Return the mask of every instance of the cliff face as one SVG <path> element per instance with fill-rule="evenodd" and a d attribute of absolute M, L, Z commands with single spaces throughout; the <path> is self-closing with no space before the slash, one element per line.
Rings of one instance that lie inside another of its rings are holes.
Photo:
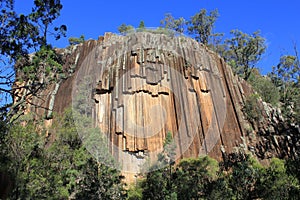
<path fill-rule="evenodd" d="M 248 125 L 242 112 L 245 96 L 253 92 L 248 84 L 242 80 L 234 76 L 229 66 L 217 55 L 192 39 L 144 32 L 123 36 L 119 36 L 108 33 L 96 40 L 91 40 L 79 45 L 63 50 L 58 50 L 65 60 L 64 71 L 68 74 L 66 78 L 51 85 L 40 93 L 38 98 L 33 97 L 30 101 L 39 107 L 31 107 L 30 111 L 35 113 L 42 117 L 51 118 L 51 112 L 62 113 L 69 105 L 81 112 L 78 106 L 84 104 L 89 111 L 85 114 L 91 117 L 94 123 L 109 140 L 108 146 L 111 153 L 121 165 L 123 171 L 138 173 L 147 159 L 155 159 L 162 150 L 167 133 L 171 133 L 173 137 L 173 142 L 176 147 L 176 159 L 191 157 L 207 154 L 219 160 L 227 153 L 233 152 L 237 146 L 251 151 L 259 157 L 266 158 L 265 153 L 269 151 L 264 138 L 258 133 L 269 125 L 254 126 L 252 133 L 246 130 Z M 271 144 L 278 144 L 277 153 L 281 152 L 279 142 L 272 139 Z M 85 98 L 78 99 L 78 95 Z"/>
<path fill-rule="evenodd" d="M 247 149 L 249 150 L 261 160 L 265 161 L 273 157 L 284 158 L 289 158 L 293 159 L 299 157 L 300 153 L 300 129 L 299 125 L 287 122 L 283 117 L 281 113 L 280 109 L 272 107 L 264 102 L 260 101 L 258 106 L 259 106 L 262 112 L 262 119 L 252 124 L 252 130 L 248 131 L 247 138 Z"/>

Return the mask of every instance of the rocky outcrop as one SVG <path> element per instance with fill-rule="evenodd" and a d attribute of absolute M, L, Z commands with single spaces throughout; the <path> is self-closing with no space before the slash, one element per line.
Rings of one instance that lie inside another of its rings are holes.
<path fill-rule="evenodd" d="M 282 115 L 279 108 L 275 108 L 268 104 L 262 101 L 259 101 L 259 106 L 261 109 L 262 118 L 258 121 L 252 125 L 252 130 L 249 131 L 248 138 L 248 149 L 261 160 L 265 160 L 274 157 L 282 158 L 283 159 L 290 158 L 292 159 L 298 157 L 300 152 L 300 129 L 299 125 L 287 122 Z"/>
<path fill-rule="evenodd" d="M 75 106 L 84 104 L 88 107 L 86 115 L 90 116 L 96 125 L 107 138 L 109 142 L 108 146 L 111 153 L 121 165 L 123 171 L 138 173 L 148 159 L 155 159 L 158 153 L 162 151 L 164 142 L 168 131 L 173 135 L 173 142 L 176 146 L 176 160 L 186 157 L 195 157 L 203 154 L 207 154 L 221 161 L 223 154 L 233 152 L 237 148 L 243 148 L 252 152 L 262 159 L 268 158 L 273 155 L 289 154 L 294 145 L 300 143 L 293 137 L 283 136 L 277 137 L 275 133 L 280 119 L 278 112 L 270 107 L 266 106 L 265 117 L 270 121 L 252 127 L 249 132 L 250 124 L 246 121 L 242 110 L 246 96 L 254 92 L 244 80 L 234 76 L 230 68 L 218 55 L 192 39 L 180 36 L 158 34 L 146 32 L 139 32 L 124 36 L 120 36 L 108 33 L 96 40 L 90 40 L 76 46 L 72 46 L 67 49 L 58 50 L 65 61 L 64 70 L 67 75 L 65 79 L 50 85 L 39 94 L 39 98 L 32 97 L 30 105 L 40 105 L 35 107 L 31 106 L 30 110 L 41 117 L 51 118 L 51 112 L 62 113 L 65 108 L 73 105 L 73 109 L 81 109 Z M 78 100 L 78 97 L 85 97 Z"/>

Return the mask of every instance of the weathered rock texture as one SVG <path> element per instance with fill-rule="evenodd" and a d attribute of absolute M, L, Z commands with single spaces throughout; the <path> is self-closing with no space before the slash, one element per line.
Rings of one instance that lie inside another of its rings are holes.
<path fill-rule="evenodd" d="M 241 100 L 240 93 L 241 88 L 233 77 L 231 71 L 221 58 L 192 39 L 168 37 L 164 35 L 145 33 L 136 33 L 136 34 L 124 37 L 107 34 L 101 41 L 91 41 L 86 45 L 95 47 L 78 67 L 76 76 L 75 85 L 79 85 L 85 79 L 81 77 L 88 77 L 93 80 L 90 86 L 95 103 L 92 115 L 96 123 L 109 138 L 110 142 L 123 151 L 112 152 L 126 171 L 137 171 L 135 164 L 141 164 L 140 159 L 147 155 L 154 158 L 157 153 L 161 152 L 167 132 L 172 132 L 177 148 L 177 158 L 195 156 L 203 154 L 208 154 L 218 159 L 221 158 L 220 146 L 224 147 L 225 151 L 232 151 L 234 147 L 240 144 L 243 130 L 239 113 Z M 72 79 L 68 79 L 61 87 L 66 92 L 64 85 L 72 86 Z M 116 151 L 112 147 L 110 151 Z"/>
<path fill-rule="evenodd" d="M 79 45 L 70 47 L 69 50 L 59 50 L 66 62 L 63 70 L 68 74 L 67 78 L 49 86 L 46 90 L 40 92 L 40 98 L 32 98 L 31 102 L 37 106 L 29 109 L 42 117 L 50 118 L 52 112 L 62 113 L 66 108 L 72 104 L 72 96 L 78 95 L 79 85 L 85 77 L 89 77 L 88 99 L 92 100 L 92 110 L 90 114 L 96 124 L 107 136 L 111 142 L 110 149 L 126 171 L 138 171 L 148 156 L 153 157 L 162 150 L 164 141 L 167 133 L 171 132 L 177 147 L 177 158 L 190 157 L 195 157 L 201 154 L 207 154 L 221 161 L 223 153 L 233 152 L 237 146 L 248 149 L 261 158 L 269 157 L 267 151 L 279 155 L 286 150 L 281 139 L 272 136 L 268 139 L 262 138 L 262 127 L 266 130 L 269 125 L 254 128 L 252 132 L 246 131 L 247 123 L 242 112 L 245 96 L 253 92 L 250 86 L 244 81 L 234 76 L 229 66 L 217 55 L 192 39 L 180 37 L 170 37 L 162 34 L 144 33 L 137 33 L 130 36 L 119 36 L 108 33 L 96 40 L 91 40 Z M 270 110 L 266 117 L 270 118 L 275 113 Z M 289 143 L 293 139 L 285 138 L 285 143 Z M 281 117 L 275 115 L 274 121 Z M 270 151 L 269 147 L 275 149 Z M 41 106 L 49 109 L 42 109 Z"/>
<path fill-rule="evenodd" d="M 300 129 L 299 125 L 290 123 L 285 120 L 282 116 L 280 109 L 271 106 L 264 102 L 260 101 L 259 103 L 262 113 L 262 119 L 252 124 L 253 130 L 248 131 L 247 144 L 249 150 L 261 160 L 267 160 L 273 157 L 276 157 L 284 159 L 288 158 L 293 159 L 299 157 L 300 153 Z"/>

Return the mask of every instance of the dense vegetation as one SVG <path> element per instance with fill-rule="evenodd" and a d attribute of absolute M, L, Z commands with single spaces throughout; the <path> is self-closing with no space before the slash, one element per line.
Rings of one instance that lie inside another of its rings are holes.
<path fill-rule="evenodd" d="M 141 178 L 127 191 L 127 199 L 132 200 L 168 199 L 172 200 L 181 199 L 185 200 L 194 199 L 299 199 L 300 195 L 300 172 L 299 170 L 300 158 L 295 159 L 283 160 L 276 158 L 272 158 L 268 166 L 263 166 L 250 154 L 245 153 L 242 149 L 230 154 L 223 154 L 223 162 L 218 162 L 208 156 L 202 156 L 198 158 L 192 158 L 182 159 L 179 163 L 175 164 L 170 158 L 175 149 L 169 146 L 171 140 L 167 137 L 165 141 L 164 150 L 159 156 L 157 163 L 152 168 L 159 168 L 146 174 L 141 174 Z M 162 167 L 161 163 L 168 164 Z"/>
<path fill-rule="evenodd" d="M 158 162 L 153 167 L 153 171 L 141 175 L 137 182 L 129 187 L 125 187 L 120 172 L 105 165 L 91 155 L 87 150 L 78 136 L 71 110 L 67 110 L 62 117 L 56 117 L 55 123 L 50 127 L 45 127 L 42 122 L 38 122 L 30 115 L 18 119 L 25 125 L 14 125 L 7 133 L 6 137 L 2 138 L 1 149 L 1 170 L 6 172 L 14 183 L 8 195 L 9 199 L 66 199 L 70 198 L 79 199 L 198 199 L 297 199 L 300 195 L 300 182 L 299 159 L 283 160 L 273 158 L 268 166 L 263 166 L 250 155 L 240 151 L 224 156 L 224 160 L 219 162 L 207 156 L 184 159 L 175 165 L 173 158 L 174 146 L 170 145 L 172 140 L 170 132 L 165 141 L 164 150 L 159 156 Z M 90 129 L 89 132 L 100 131 Z"/>
<path fill-rule="evenodd" d="M 19 124 L 14 125 L 7 131 L 5 136 L 1 142 L 1 171 L 9 175 L 14 184 L 10 187 L 9 199 L 66 199 L 70 198 L 81 199 L 123 199 L 126 194 L 124 189 L 120 172 L 105 165 L 92 156 L 83 144 L 78 135 L 71 110 L 69 108 L 62 117 L 57 116 L 55 121 L 51 127 L 45 127 L 42 122 L 36 121 L 32 115 L 27 115 L 18 119 Z M 101 131 L 96 129 L 92 129 L 86 130 L 92 133 Z M 80 119 L 85 122 L 88 119 Z"/>
<path fill-rule="evenodd" d="M 272 159 L 269 166 L 265 167 L 258 163 L 255 159 L 248 155 L 238 153 L 227 156 L 231 158 L 220 163 L 213 159 L 207 156 L 198 158 L 191 158 L 182 160 L 178 165 L 165 168 L 152 172 L 148 173 L 144 179 L 136 184 L 136 187 L 131 189 L 137 192 L 129 191 L 129 195 L 128 199 L 298 199 L 300 195 L 299 174 L 298 165 L 300 161 L 286 162 L 276 158 Z"/>
<path fill-rule="evenodd" d="M 185 159 L 175 164 L 173 151 L 175 147 L 170 144 L 171 137 L 169 132 L 164 145 L 164 150 L 159 156 L 158 163 L 152 167 L 158 170 L 145 174 L 141 174 L 141 180 L 126 191 L 119 171 L 106 166 L 90 154 L 77 133 L 71 111 L 67 109 L 63 116 L 56 116 L 53 124 L 49 127 L 45 127 L 42 121 L 38 121 L 33 115 L 22 115 L 18 112 L 20 107 L 24 106 L 27 96 L 15 96 L 16 88 L 12 87 L 14 82 L 26 83 L 16 89 L 25 88 L 29 91 L 26 95 L 35 95 L 49 83 L 59 81 L 64 75 L 62 67 L 63 61 L 48 42 L 49 30 L 53 28 L 54 36 L 57 40 L 66 33 L 66 26 L 53 27 L 52 23 L 59 17 L 62 6 L 60 0 L 34 0 L 34 6 L 31 13 L 27 15 L 15 13 L 13 0 L 1 0 L 1 13 L 0 18 L 2 23 L 0 27 L 1 56 L 0 81 L 1 108 L 0 135 L 0 172 L 7 175 L 10 181 L 7 194 L 9 199 L 144 199 L 299 199 L 300 193 L 300 173 L 299 169 L 300 159 L 296 158 L 284 160 L 273 158 L 268 166 L 262 166 L 251 155 L 239 152 L 224 156 L 224 160 L 219 163 L 214 159 L 207 157 Z M 278 63 L 268 75 L 262 76 L 257 68 L 257 64 L 266 50 L 265 38 L 261 37 L 259 31 L 249 34 L 236 30 L 231 31 L 231 38 L 223 38 L 223 33 L 214 33 L 214 24 L 218 17 L 218 10 L 207 12 L 204 8 L 188 20 L 183 18 L 175 19 L 170 13 L 166 14 L 157 33 L 165 33 L 165 28 L 174 30 L 181 34 L 185 33 L 219 53 L 232 68 L 235 74 L 248 81 L 257 93 L 246 98 L 245 111 L 250 122 L 260 120 L 260 110 L 257 105 L 259 98 L 281 109 L 287 123 L 300 124 L 300 63 L 296 44 L 292 54 L 280 57 Z M 131 25 L 122 24 L 118 29 L 120 33 L 125 34 L 134 29 Z M 70 45 L 75 45 L 85 41 L 83 35 L 78 38 L 73 37 L 69 39 Z M 13 106 L 9 100 L 4 101 L 7 96 L 19 99 Z M 145 30 L 145 22 L 141 20 L 138 30 Z M 30 57 L 28 53 L 32 50 L 37 52 Z M 101 131 L 96 129 L 90 129 L 90 133 Z M 14 75 L 19 74 L 18 81 Z"/>

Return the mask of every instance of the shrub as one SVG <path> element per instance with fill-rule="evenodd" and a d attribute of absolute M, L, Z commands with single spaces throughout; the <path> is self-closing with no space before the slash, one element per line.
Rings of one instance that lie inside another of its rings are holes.
<path fill-rule="evenodd" d="M 255 74 L 255 72 L 249 77 L 248 81 L 259 95 L 262 99 L 264 101 L 273 105 L 273 106 L 277 106 L 279 102 L 280 96 L 280 94 L 278 88 L 274 85 L 269 77 L 265 77 L 260 75 L 258 71 Z"/>
<path fill-rule="evenodd" d="M 244 113 L 245 113 L 248 120 L 252 122 L 262 121 L 262 110 L 259 105 L 258 98 L 259 100 L 259 95 L 257 94 L 251 94 L 251 95 L 247 97 L 244 107 Z"/>

